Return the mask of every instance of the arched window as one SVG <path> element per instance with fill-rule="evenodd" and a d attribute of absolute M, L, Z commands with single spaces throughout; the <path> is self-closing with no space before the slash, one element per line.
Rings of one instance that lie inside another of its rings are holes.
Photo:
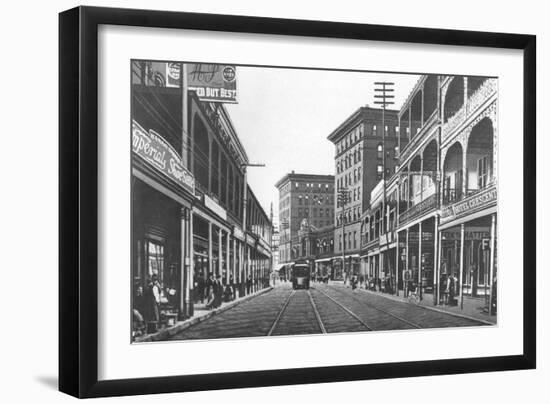
<path fill-rule="evenodd" d="M 198 183 L 208 190 L 209 176 L 209 158 L 210 148 L 207 130 L 205 125 L 199 117 L 196 114 L 194 118 L 193 149 L 193 172 Z"/>
<path fill-rule="evenodd" d="M 383 157 L 383 146 L 380 142 L 377 146 L 377 157 L 378 159 L 382 159 Z"/>

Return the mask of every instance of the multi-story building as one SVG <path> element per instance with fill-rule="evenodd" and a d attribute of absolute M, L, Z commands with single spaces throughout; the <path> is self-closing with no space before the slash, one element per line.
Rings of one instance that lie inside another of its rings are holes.
<path fill-rule="evenodd" d="M 335 193 L 342 189 L 347 190 L 348 197 L 346 203 L 337 205 L 334 218 L 335 230 L 335 251 L 334 264 L 337 278 L 348 274 L 358 274 L 360 266 L 361 234 L 361 217 L 364 211 L 370 207 L 370 201 L 371 191 L 380 180 L 389 177 L 395 170 L 397 163 L 399 139 L 404 136 L 399 128 L 396 110 L 385 110 L 384 125 L 382 119 L 382 110 L 365 106 L 359 108 L 327 137 L 335 146 Z M 342 265 L 342 257 L 345 253 L 345 270 Z"/>
<path fill-rule="evenodd" d="M 440 145 L 441 179 L 439 201 L 441 205 L 441 216 L 439 226 L 439 254 L 441 266 L 434 283 L 438 289 L 442 280 L 447 276 L 454 273 L 459 279 L 461 302 L 464 295 L 484 298 L 489 311 L 494 313 L 493 299 L 496 288 L 497 256 L 497 179 L 498 87 L 496 78 L 449 76 L 442 77 L 440 82 L 441 96 L 441 134 Z"/>
<path fill-rule="evenodd" d="M 419 293 L 432 295 L 435 304 L 441 304 L 448 277 L 458 278 L 457 294 L 461 303 L 465 297 L 484 299 L 486 310 L 494 313 L 493 297 L 496 292 L 497 244 L 497 147 L 497 79 L 486 77 L 472 77 L 427 75 L 420 78 L 398 114 L 399 124 L 407 136 L 399 141 L 399 169 L 388 181 L 384 214 L 377 209 L 381 201 L 372 196 L 371 208 L 362 216 L 363 230 L 362 247 L 365 258 L 365 272 L 383 285 L 386 278 L 391 278 L 396 286 L 394 293 L 406 292 L 409 284 L 419 285 Z"/>
<path fill-rule="evenodd" d="M 272 267 L 274 271 L 278 271 L 279 267 L 279 250 L 280 236 L 279 232 L 278 225 L 274 225 L 273 227 L 272 240 L 271 253 L 272 251 L 272 263 L 273 261 Z"/>
<path fill-rule="evenodd" d="M 322 228 L 317 228 L 309 225 L 307 219 L 303 219 L 298 232 L 298 239 L 296 251 L 296 259 L 305 260 L 309 263 L 312 277 L 318 278 L 327 276 L 331 278 L 333 274 L 332 267 L 332 260 L 334 252 L 334 226 L 330 225 Z"/>
<path fill-rule="evenodd" d="M 160 308 L 165 315 L 186 318 L 193 315 L 194 307 L 200 299 L 197 288 L 200 278 L 205 279 L 209 274 L 221 276 L 224 284 L 233 282 L 240 295 L 246 292 L 243 286 L 249 277 L 253 280 L 255 289 L 263 286 L 271 265 L 271 222 L 245 180 L 248 157 L 223 104 L 201 101 L 195 92 L 184 88 L 181 73 L 172 77 L 172 82 L 168 80 L 168 71 L 183 71 L 183 64 L 134 60 L 132 64 L 131 118 L 132 122 L 132 267 L 134 289 L 144 288 L 154 274 L 169 298 Z"/>
<path fill-rule="evenodd" d="M 370 206 L 363 214 L 361 218 L 362 227 L 361 236 L 361 265 L 360 274 L 370 280 L 375 280 L 372 284 L 379 288 L 386 290 L 386 285 L 381 282 L 394 274 L 395 262 L 397 251 L 395 232 L 397 224 L 397 205 L 398 197 L 397 180 L 398 176 L 394 174 L 389 180 L 381 180 L 371 192 L 371 201 Z"/>
<path fill-rule="evenodd" d="M 317 229 L 332 225 L 334 216 L 334 176 L 329 175 L 298 174 L 293 171 L 285 176 L 275 184 L 279 191 L 279 227 L 280 231 L 279 258 L 280 264 L 291 264 L 299 255 L 299 249 L 298 232 L 304 219 L 306 219 L 309 226 Z"/>

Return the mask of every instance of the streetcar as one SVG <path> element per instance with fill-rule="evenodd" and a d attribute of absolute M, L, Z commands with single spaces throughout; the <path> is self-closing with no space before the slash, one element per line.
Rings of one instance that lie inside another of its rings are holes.
<path fill-rule="evenodd" d="M 297 262 L 291 266 L 291 277 L 293 289 L 297 289 L 301 288 L 304 289 L 309 289 L 310 283 L 310 267 L 306 260 L 303 262 Z"/>

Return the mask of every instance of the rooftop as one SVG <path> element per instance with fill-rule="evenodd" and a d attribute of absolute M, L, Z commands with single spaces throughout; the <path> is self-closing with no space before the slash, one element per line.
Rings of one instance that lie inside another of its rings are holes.
<path fill-rule="evenodd" d="M 293 171 L 285 175 L 274 185 L 279 188 L 289 180 L 305 181 L 307 180 L 311 181 L 324 182 L 328 182 L 333 183 L 335 178 L 334 175 L 311 174 L 303 173 L 296 173 Z"/>
<path fill-rule="evenodd" d="M 359 108 L 340 124 L 327 138 L 330 141 L 334 143 L 341 137 L 347 134 L 348 131 L 350 130 L 362 120 L 372 120 L 379 118 L 375 115 L 382 115 L 382 108 L 373 108 L 368 105 L 366 105 Z M 397 116 L 398 110 L 391 109 L 387 109 L 384 111 L 388 114 L 388 118 L 394 117 L 397 120 Z"/>

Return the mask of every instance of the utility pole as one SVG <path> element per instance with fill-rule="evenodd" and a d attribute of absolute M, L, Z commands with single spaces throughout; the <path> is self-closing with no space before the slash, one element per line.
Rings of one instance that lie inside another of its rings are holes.
<path fill-rule="evenodd" d="M 345 236 L 345 206 L 349 199 L 349 192 L 348 188 L 344 187 L 338 190 L 338 202 L 342 208 L 341 214 L 342 236 L 342 269 L 343 275 L 345 272 L 345 241 L 346 243 Z M 345 283 L 345 277 L 344 280 Z"/>
<path fill-rule="evenodd" d="M 396 83 L 392 82 L 375 82 L 374 97 L 375 99 L 374 104 L 381 105 L 382 109 L 382 159 L 383 173 L 382 177 L 383 181 L 383 189 L 382 210 L 383 226 L 382 226 L 384 234 L 386 234 L 384 244 L 387 244 L 388 217 L 386 205 L 387 205 L 386 174 L 386 137 L 385 114 L 386 106 L 394 104 L 394 94 L 393 96 L 394 89 L 391 87 Z M 386 250 L 385 256 L 387 259 L 388 255 Z M 389 260 L 385 259 L 386 263 Z M 396 248 L 396 254 L 398 249 Z"/>

